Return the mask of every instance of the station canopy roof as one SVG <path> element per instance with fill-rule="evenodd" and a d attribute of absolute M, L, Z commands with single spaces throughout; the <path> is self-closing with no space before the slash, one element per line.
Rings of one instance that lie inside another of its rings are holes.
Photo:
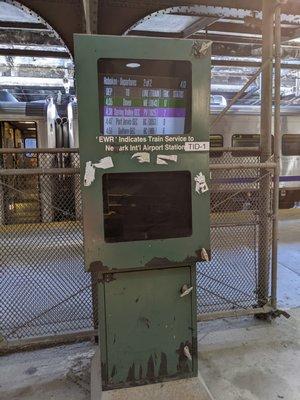
<path fill-rule="evenodd" d="M 166 37 L 207 39 L 213 42 L 212 92 L 216 99 L 221 99 L 222 104 L 232 98 L 255 72 L 260 65 L 262 42 L 262 13 L 253 6 L 237 9 L 238 1 L 218 1 L 225 7 L 217 6 L 215 0 L 204 0 L 202 5 L 170 7 L 158 12 L 151 13 L 145 18 L 137 21 L 123 34 Z M 50 95 L 59 100 L 63 97 L 74 93 L 74 72 L 72 58 L 69 51 L 59 36 L 44 20 L 34 13 L 0 0 L 0 88 L 9 90 L 19 100 L 25 101 L 42 99 Z M 282 18 L 282 49 L 283 65 L 282 88 L 281 88 L 283 104 L 300 104 L 300 0 L 288 0 L 292 11 L 299 9 L 299 14 L 289 13 L 288 5 L 284 6 Z M 256 105 L 260 104 L 260 79 L 258 78 L 247 90 L 239 104 Z M 246 4 L 257 4 L 256 0 Z"/>
<path fill-rule="evenodd" d="M 74 92 L 74 86 L 73 75 L 74 71 L 71 55 L 61 39 L 53 29 L 42 19 L 34 13 L 30 13 L 23 9 L 0 0 L 0 89 L 6 90 L 13 95 L 20 101 L 28 101 L 44 99 L 50 96 L 59 100 L 65 95 Z"/>

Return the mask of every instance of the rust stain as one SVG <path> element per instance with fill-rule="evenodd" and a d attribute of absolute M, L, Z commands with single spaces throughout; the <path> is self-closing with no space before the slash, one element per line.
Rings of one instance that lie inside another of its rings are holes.
<path fill-rule="evenodd" d="M 197 257 L 188 257 L 181 261 L 179 261 L 169 260 L 168 258 L 164 258 L 154 257 L 149 262 L 145 264 L 145 267 L 150 268 L 164 268 L 178 266 L 189 265 L 193 265 L 197 262 L 199 261 Z"/>
<path fill-rule="evenodd" d="M 103 382 L 107 382 L 108 378 L 107 371 L 107 367 L 106 363 L 101 362 L 101 368 L 102 380 Z"/>
<path fill-rule="evenodd" d="M 117 370 L 115 364 L 112 369 L 111 376 L 112 379 L 116 374 Z"/>
<path fill-rule="evenodd" d="M 143 377 L 143 370 L 142 365 L 140 365 L 139 370 L 139 380 L 142 381 Z"/>
<path fill-rule="evenodd" d="M 153 357 L 152 354 L 148 360 L 147 366 L 147 370 L 146 377 L 150 382 L 155 381 L 155 370 Z"/>
<path fill-rule="evenodd" d="M 161 353 L 161 357 L 159 369 L 159 376 L 160 378 L 167 377 L 168 375 L 167 361 L 167 357 L 166 353 L 162 352 Z"/>
<path fill-rule="evenodd" d="M 135 375 L 135 363 L 133 363 L 129 368 L 127 377 L 126 382 L 134 384 L 136 380 Z"/>
<path fill-rule="evenodd" d="M 110 270 L 107 265 L 106 267 L 101 261 L 95 261 L 90 264 L 90 271 L 93 272 L 109 272 Z"/>

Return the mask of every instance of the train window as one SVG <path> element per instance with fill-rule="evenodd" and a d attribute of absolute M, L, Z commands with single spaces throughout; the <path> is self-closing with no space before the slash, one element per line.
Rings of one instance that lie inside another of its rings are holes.
<path fill-rule="evenodd" d="M 181 237 L 187 237 L 192 235 L 191 174 L 186 171 L 176 171 L 172 172 L 122 173 L 112 173 L 103 175 L 103 197 L 104 219 L 104 236 L 107 243 L 174 238 Z"/>
<path fill-rule="evenodd" d="M 24 140 L 24 145 L 25 149 L 33 149 L 37 148 L 37 139 L 32 137 L 26 137 Z M 37 155 L 33 153 L 26 153 L 26 157 L 33 157 Z"/>
<path fill-rule="evenodd" d="M 232 136 L 232 147 L 246 148 L 247 147 L 259 148 L 260 146 L 260 135 L 258 134 L 236 134 Z M 240 151 L 242 152 L 233 152 L 233 156 L 238 157 L 252 157 L 259 156 L 257 152 L 246 151 L 248 152 Z M 274 138 L 272 134 L 272 152 L 273 154 L 274 146 Z"/>
<path fill-rule="evenodd" d="M 115 59 L 99 59 L 98 64 L 99 88 L 100 118 L 100 128 L 103 135 L 172 135 L 188 133 L 191 128 L 191 82 L 192 78 L 191 63 L 187 61 L 143 60 Z"/>
<path fill-rule="evenodd" d="M 211 149 L 216 148 L 222 148 L 224 144 L 223 137 L 222 135 L 210 135 L 210 147 Z M 223 152 L 218 152 L 210 151 L 210 157 L 214 158 L 219 157 L 223 156 Z"/>
<path fill-rule="evenodd" d="M 282 140 L 282 155 L 287 156 L 300 156 L 300 135 L 298 134 L 284 134 Z"/>
<path fill-rule="evenodd" d="M 2 138 L 2 143 L 3 147 L 10 148 L 25 148 L 25 138 L 29 137 L 32 138 L 37 138 L 37 124 L 33 121 L 3 121 L 3 128 L 1 134 Z"/>

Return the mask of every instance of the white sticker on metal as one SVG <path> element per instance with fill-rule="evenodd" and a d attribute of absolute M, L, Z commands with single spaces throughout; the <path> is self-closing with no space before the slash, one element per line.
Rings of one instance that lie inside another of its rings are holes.
<path fill-rule="evenodd" d="M 206 178 L 201 172 L 194 178 L 196 185 L 195 190 L 198 194 L 207 192 L 209 190 L 208 186 L 206 182 Z"/>
<path fill-rule="evenodd" d="M 95 169 L 91 161 L 87 161 L 89 162 L 86 162 L 85 172 L 84 179 L 84 186 L 86 187 L 90 186 L 95 179 Z"/>
<path fill-rule="evenodd" d="M 135 158 L 137 159 L 139 163 L 150 163 L 150 153 L 144 152 L 141 152 L 133 154 L 131 158 L 133 159 Z"/>
<path fill-rule="evenodd" d="M 175 164 L 178 160 L 178 156 L 176 155 L 157 155 L 157 164 L 160 165 L 168 165 L 168 161 L 175 162 Z"/>
<path fill-rule="evenodd" d="M 106 157 L 100 160 L 99 161 L 99 162 L 94 164 L 90 161 L 86 162 L 86 165 L 84 179 L 84 186 L 87 187 L 91 186 L 95 179 L 95 172 L 96 168 L 99 169 L 108 169 L 114 167 L 113 161 L 111 157 Z"/>
<path fill-rule="evenodd" d="M 114 166 L 113 161 L 111 157 L 106 157 L 102 159 L 97 163 L 96 163 L 92 165 L 96 168 L 102 169 L 106 169 L 113 168 Z"/>
<path fill-rule="evenodd" d="M 186 142 L 185 144 L 185 148 L 184 148 L 186 152 L 198 152 L 209 151 L 210 147 L 210 143 L 208 142 Z"/>

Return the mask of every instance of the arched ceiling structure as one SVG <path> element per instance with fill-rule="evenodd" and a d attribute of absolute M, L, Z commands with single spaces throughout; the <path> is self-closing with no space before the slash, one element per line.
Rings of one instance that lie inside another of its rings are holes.
<path fill-rule="evenodd" d="M 41 16 L 61 37 L 72 53 L 73 49 L 73 34 L 87 32 L 103 34 L 121 35 L 125 33 L 141 35 L 187 37 L 196 34 L 200 38 L 207 38 L 214 42 L 214 53 L 221 56 L 225 56 L 234 54 L 243 57 L 252 57 L 259 47 L 261 42 L 261 14 L 262 0 L 139 0 L 20 0 L 21 3 Z M 283 38 L 287 41 L 300 36 L 300 0 L 288 0 L 282 7 Z M 165 28 L 164 32 L 159 32 L 158 16 L 160 16 L 163 28 L 165 24 L 162 18 L 173 17 L 173 26 L 182 24 L 183 19 L 187 19 L 187 25 L 181 30 L 167 32 Z M 283 56 L 299 58 L 299 50 L 293 48 L 293 43 L 289 43 L 289 46 L 285 46 Z M 136 25 L 145 18 L 144 25 Z M 9 3 L 17 3 L 13 0 L 3 0 Z"/>
<path fill-rule="evenodd" d="M 0 4 L 4 3 L 24 5 L 41 17 L 41 21 L 19 21 L 17 26 L 27 29 L 23 36 L 31 32 L 31 36 L 49 45 L 40 50 L 36 49 L 25 49 L 24 53 L 39 57 L 62 57 L 69 58 L 73 50 L 73 34 L 89 32 L 98 34 L 159 36 L 208 39 L 213 41 L 213 65 L 228 69 L 223 72 L 230 78 L 229 68 L 248 68 L 248 76 L 260 65 L 262 42 L 262 0 L 81 0 L 21 0 L 17 2 L 13 0 L 0 0 Z M 282 28 L 283 38 L 282 55 L 284 68 L 289 69 L 286 75 L 287 95 L 293 99 L 297 88 L 297 97 L 300 97 L 299 85 L 294 84 L 299 81 L 300 65 L 300 0 L 269 0 L 276 2 L 287 3 L 282 5 Z M 50 48 L 52 44 L 58 44 L 60 37 L 69 50 L 56 52 Z M 226 84 L 234 92 L 239 88 L 222 80 L 223 69 L 217 77 L 217 85 Z M 52 30 L 60 36 L 41 36 L 41 32 Z M 0 29 L 6 26 L 12 28 L 12 22 L 0 20 Z M 7 53 L 16 54 L 18 51 L 16 47 L 12 49 L 4 49 Z M 233 72 L 239 77 L 244 75 L 240 69 Z M 234 83 L 238 78 L 234 77 Z"/>
<path fill-rule="evenodd" d="M 0 26 L 10 28 L 14 27 L 19 28 L 27 28 L 35 31 L 44 30 L 51 27 L 60 37 L 71 52 L 73 51 L 73 33 L 85 33 L 85 16 L 83 0 L 22 0 L 18 1 L 10 0 L 2 0 L 0 3 L 6 3 L 21 8 L 23 4 L 26 8 L 26 13 L 32 11 L 42 19 L 40 22 L 36 20 L 31 22 L 32 23 L 19 21 L 16 23 L 8 21 L 0 21 Z M 44 21 L 49 25 L 45 27 Z"/>
<path fill-rule="evenodd" d="M 206 8 L 206 11 L 209 15 L 214 14 L 221 16 L 227 16 L 233 19 L 238 19 L 243 17 L 243 15 L 254 16 L 262 11 L 262 0 L 171 0 L 99 0 L 98 33 L 113 34 L 121 34 L 141 19 L 157 11 L 173 7 L 185 5 L 189 15 L 189 7 L 192 13 L 193 7 L 199 5 Z M 291 22 L 297 19 L 299 25 L 300 11 L 300 0 L 288 0 L 288 2 L 282 6 L 282 11 L 286 20 Z M 227 27 L 230 28 L 230 21 Z"/>
<path fill-rule="evenodd" d="M 176 18 L 178 14 L 182 16 L 197 16 L 202 18 L 202 22 L 199 26 L 205 29 L 203 18 L 207 18 L 207 23 L 210 28 L 209 38 L 213 39 L 216 44 L 222 42 L 228 44 L 222 46 L 224 54 L 232 52 L 230 45 L 236 35 L 240 34 L 240 42 L 245 34 L 251 35 L 248 39 L 243 39 L 243 44 L 250 40 L 255 44 L 258 40 L 254 35 L 261 35 L 261 14 L 262 0 L 138 0 L 19 0 L 22 4 L 38 14 L 59 34 L 72 53 L 73 47 L 73 33 L 86 33 L 86 26 L 92 33 L 120 35 L 132 28 L 138 21 L 154 13 L 169 9 L 168 13 Z M 291 38 L 300 36 L 300 0 L 289 0 L 282 7 L 282 20 L 285 38 Z M 198 24 L 187 27 L 187 32 L 191 32 Z M 14 0 L 3 0 L 9 3 L 14 3 Z M 231 37 L 227 37 L 229 32 L 233 33 Z M 224 32 L 228 32 L 224 39 Z M 175 11 L 178 6 L 180 11 Z M 136 30 L 135 34 L 141 33 Z M 246 55 L 241 52 L 242 57 Z"/>

